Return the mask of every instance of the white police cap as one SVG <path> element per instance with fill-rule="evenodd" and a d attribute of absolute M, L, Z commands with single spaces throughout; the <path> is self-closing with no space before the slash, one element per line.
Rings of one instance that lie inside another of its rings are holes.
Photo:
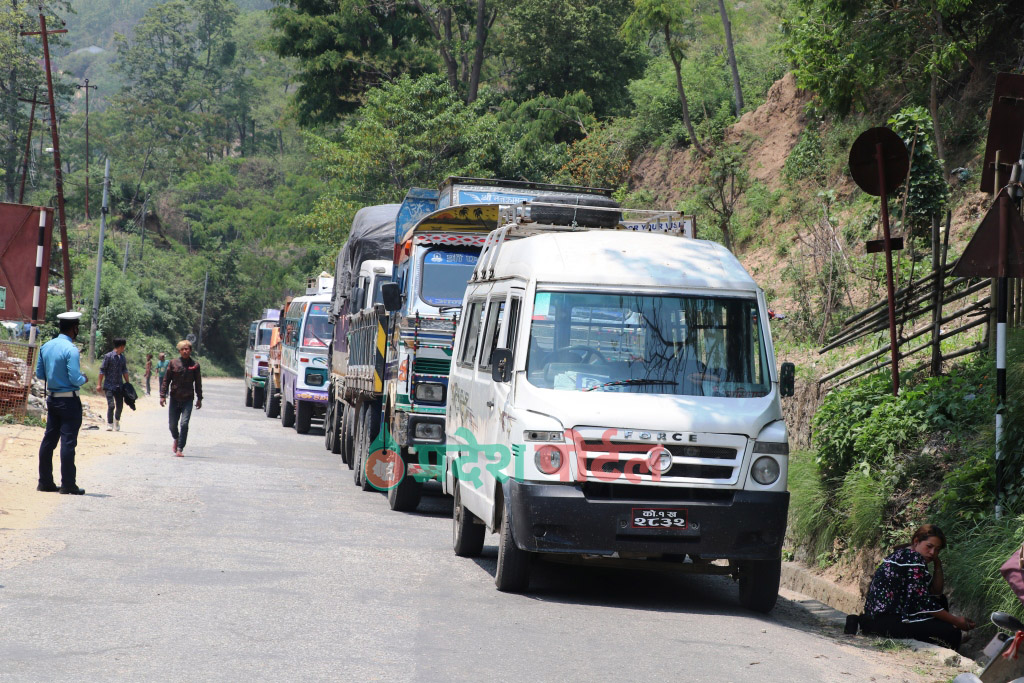
<path fill-rule="evenodd" d="M 80 320 L 82 316 L 82 312 L 72 311 L 57 314 L 57 318 L 61 320 Z"/>

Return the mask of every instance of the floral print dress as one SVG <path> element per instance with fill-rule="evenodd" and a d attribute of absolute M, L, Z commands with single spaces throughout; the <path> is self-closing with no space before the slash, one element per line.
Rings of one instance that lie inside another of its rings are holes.
<path fill-rule="evenodd" d="M 933 614 L 945 608 L 941 603 L 941 596 L 931 593 L 930 588 L 932 577 L 921 554 L 908 547 L 899 549 L 886 558 L 876 571 L 869 587 L 865 604 L 865 617 L 876 618 L 885 616 L 892 617 L 899 617 L 903 623 L 912 623 L 934 618 Z"/>

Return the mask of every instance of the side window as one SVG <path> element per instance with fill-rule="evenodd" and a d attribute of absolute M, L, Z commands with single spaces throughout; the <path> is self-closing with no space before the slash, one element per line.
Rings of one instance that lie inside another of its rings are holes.
<path fill-rule="evenodd" d="M 508 322 L 505 343 L 505 347 L 512 351 L 514 357 L 521 306 L 521 299 L 517 297 L 513 297 L 510 301 Z"/>
<path fill-rule="evenodd" d="M 459 357 L 459 364 L 463 366 L 472 367 L 477 349 L 480 326 L 483 314 L 483 302 L 473 302 L 469 307 L 467 315 L 468 317 Z"/>
<path fill-rule="evenodd" d="M 249 349 L 253 349 L 255 347 L 256 339 L 256 333 L 257 323 L 252 323 L 250 327 L 248 345 Z"/>
<path fill-rule="evenodd" d="M 484 343 L 480 357 L 479 366 L 480 370 L 487 370 L 491 368 L 490 358 L 494 349 L 498 347 L 498 339 L 506 304 L 504 300 L 500 300 L 492 299 L 488 311 L 484 335 L 483 334 Z"/>

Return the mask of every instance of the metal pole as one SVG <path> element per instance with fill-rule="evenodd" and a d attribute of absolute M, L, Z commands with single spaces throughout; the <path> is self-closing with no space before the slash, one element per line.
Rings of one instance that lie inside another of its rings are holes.
<path fill-rule="evenodd" d="M 38 228 L 37 239 L 36 267 L 34 288 L 33 292 L 32 321 L 29 337 L 29 343 L 34 345 L 37 335 L 39 316 L 39 307 L 41 296 L 41 288 L 43 285 L 43 262 L 45 246 L 46 209 L 40 206 L 39 211 L 40 215 Z"/>
<path fill-rule="evenodd" d="M 19 199 L 19 203 L 23 203 L 26 179 L 28 172 L 30 153 L 30 147 L 32 138 L 35 113 L 37 90 L 39 89 L 34 87 L 31 105 L 31 110 L 28 128 L 23 165 L 23 171 L 20 186 Z"/>
<path fill-rule="evenodd" d="M 941 264 L 940 219 L 938 215 L 934 215 L 932 221 L 932 264 L 934 276 L 934 288 L 933 303 L 934 307 L 932 319 L 932 344 L 931 373 L 933 377 L 941 374 L 942 365 L 941 350 L 941 326 L 944 279 Z"/>
<path fill-rule="evenodd" d="M 96 273 L 93 304 L 91 316 L 89 355 L 90 361 L 95 361 L 95 341 L 98 322 L 100 295 L 101 278 L 104 249 L 104 242 L 108 209 L 108 199 L 110 172 L 110 162 L 108 157 L 105 164 L 101 214 L 101 220 L 96 267 Z"/>
<path fill-rule="evenodd" d="M 51 70 L 51 66 L 45 17 L 40 6 L 39 16 L 44 57 L 44 62 L 50 113 L 50 125 L 52 138 L 58 213 L 62 252 L 65 300 L 67 310 L 72 310 L 73 306 L 72 280 L 67 233 L 63 183 L 59 146 L 59 136 Z"/>
<path fill-rule="evenodd" d="M 130 245 L 130 237 L 126 235 L 126 240 L 122 270 L 123 275 L 126 271 L 128 262 L 128 258 Z"/>
<path fill-rule="evenodd" d="M 997 401 L 995 419 L 995 452 L 996 498 L 995 515 L 998 520 L 1002 513 L 1000 498 L 1002 490 L 1002 462 L 1004 458 L 1003 447 L 1003 421 L 1006 397 L 1006 333 L 1007 311 L 1008 279 L 1006 275 L 1007 269 L 1009 220 L 1011 208 L 1008 190 L 998 195 L 1000 224 L 998 244 L 998 258 L 996 288 L 997 297 L 996 324 L 996 393 Z"/>
<path fill-rule="evenodd" d="M 891 356 L 892 384 L 894 396 L 898 396 L 899 388 L 899 374 L 898 363 L 899 355 L 896 326 L 895 295 L 893 277 L 892 250 L 887 199 L 885 188 L 885 171 L 882 142 L 876 144 L 876 156 L 880 188 L 880 201 L 885 253 L 886 257 L 886 275 L 888 303 Z"/>
<path fill-rule="evenodd" d="M 201 310 L 201 316 L 196 347 L 196 353 L 198 356 L 202 342 L 205 313 L 205 305 L 207 293 L 208 277 L 208 268 L 204 277 L 204 286 Z"/>
<path fill-rule="evenodd" d="M 89 113 L 90 109 L 89 100 L 89 90 L 98 88 L 95 86 L 89 86 L 89 78 L 85 78 L 85 85 L 78 85 L 77 88 L 84 88 L 85 92 L 86 107 L 85 112 L 85 157 L 86 165 L 85 188 L 85 216 L 87 220 L 90 219 L 90 204 L 89 173 L 90 163 L 89 142 L 90 138 L 89 127 Z"/>
<path fill-rule="evenodd" d="M 144 205 L 142 209 L 141 219 L 142 223 L 142 238 L 140 251 L 140 255 L 139 259 L 141 263 L 143 259 L 146 231 L 146 226 L 145 222 L 146 218 L 146 211 L 150 195 L 148 195 L 144 201 Z"/>

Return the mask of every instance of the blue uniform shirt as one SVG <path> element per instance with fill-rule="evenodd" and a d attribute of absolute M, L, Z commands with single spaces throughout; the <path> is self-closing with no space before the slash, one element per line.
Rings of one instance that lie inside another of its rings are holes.
<path fill-rule="evenodd" d="M 80 370 L 80 352 L 68 335 L 61 334 L 43 345 L 40 350 L 35 373 L 37 378 L 46 380 L 48 392 L 58 392 L 77 391 L 87 380 Z"/>

